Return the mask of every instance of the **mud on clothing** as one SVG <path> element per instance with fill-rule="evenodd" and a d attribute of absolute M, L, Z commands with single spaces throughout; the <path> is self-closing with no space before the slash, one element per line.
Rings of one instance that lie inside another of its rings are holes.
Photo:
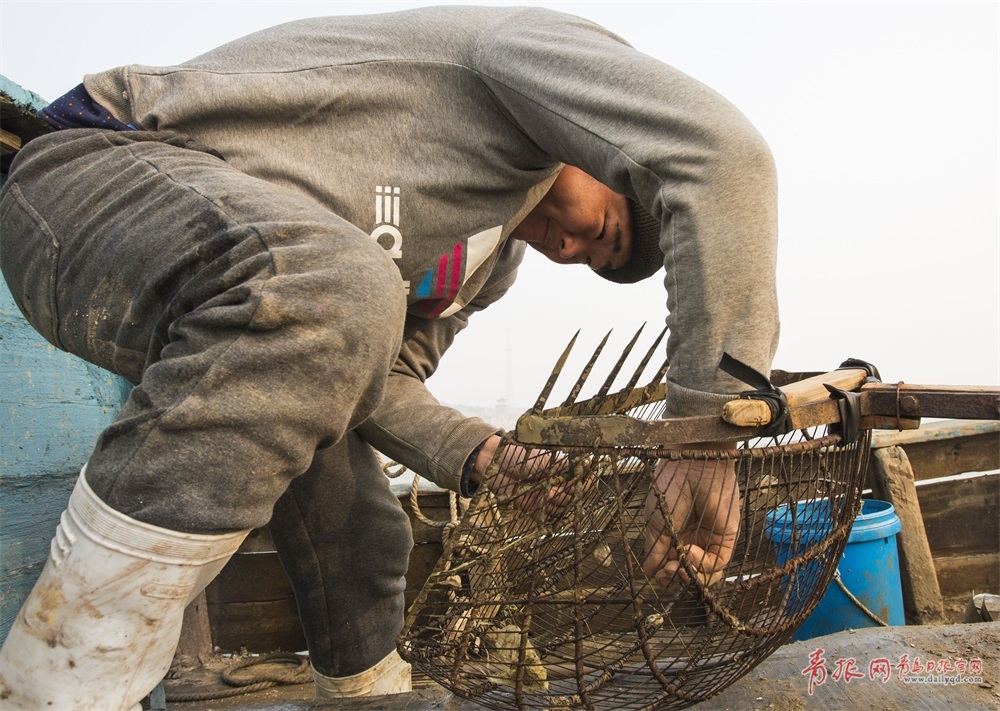
<path fill-rule="evenodd" d="M 296 592 L 311 645 L 327 642 L 312 658 L 320 673 L 339 677 L 365 669 L 387 653 L 402 621 L 402 577 L 410 544 L 407 525 L 375 463 L 369 445 L 453 490 L 468 455 L 496 428 L 438 404 L 423 385 L 469 316 L 500 298 L 513 282 L 525 246 L 506 237 L 544 194 L 563 163 L 575 165 L 639 203 L 661 222 L 668 312 L 669 414 L 705 413 L 744 388 L 715 367 L 724 350 L 766 374 L 778 336 L 774 275 L 776 220 L 774 165 L 764 142 L 737 110 L 713 92 L 587 21 L 540 9 L 450 7 L 381 15 L 303 20 L 250 35 L 176 67 L 128 66 L 84 77 L 88 95 L 136 131 L 66 130 L 37 139 L 22 149 L 2 195 L 2 271 L 26 316 L 51 342 L 138 383 L 118 420 L 103 434 L 88 465 L 88 480 L 99 496 L 124 514 L 168 528 L 204 532 L 260 526 L 269 521 Z"/>

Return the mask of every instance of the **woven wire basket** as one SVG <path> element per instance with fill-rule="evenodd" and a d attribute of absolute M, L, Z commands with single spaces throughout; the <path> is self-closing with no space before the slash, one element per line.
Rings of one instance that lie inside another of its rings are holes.
<path fill-rule="evenodd" d="M 835 571 L 860 506 L 870 444 L 867 430 L 848 445 L 831 427 L 817 428 L 740 442 L 738 448 L 715 451 L 677 451 L 661 447 L 529 445 L 535 473 L 514 483 L 504 479 L 507 458 L 502 447 L 461 521 L 448 530 L 441 559 L 410 610 L 399 644 L 401 655 L 418 670 L 460 696 L 492 708 L 681 708 L 711 697 L 741 677 L 787 640 L 817 605 Z M 678 532 L 686 525 L 652 488 L 657 465 L 664 459 L 701 468 L 703 477 L 734 477 L 739 489 L 738 529 L 731 559 L 715 576 L 700 576 Z M 655 421 L 661 414 L 663 389 L 646 386 L 640 399 L 613 396 L 576 407 L 576 416 L 585 417 L 589 407 L 641 421 Z M 663 565 L 649 566 L 650 547 L 657 534 L 669 534 L 670 556 L 682 572 L 661 580 Z M 650 514 L 660 512 L 662 530 L 650 532 Z M 546 501 L 543 491 L 563 491 L 556 501 Z M 503 446 L 521 445 L 515 434 L 508 435 Z M 609 411 L 608 402 L 623 403 Z"/>

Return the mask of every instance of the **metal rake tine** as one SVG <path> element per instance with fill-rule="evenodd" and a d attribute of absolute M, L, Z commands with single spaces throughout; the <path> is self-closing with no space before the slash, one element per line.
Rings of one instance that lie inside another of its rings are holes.
<path fill-rule="evenodd" d="M 665 360 L 654 376 L 652 380 L 648 383 L 644 389 L 642 398 L 645 402 L 653 394 L 660 382 L 664 378 L 669 366 L 669 361 Z"/>
<path fill-rule="evenodd" d="M 642 324 L 631 340 L 626 346 L 617 362 L 615 364 L 601 388 L 591 401 L 594 407 L 600 407 L 624 363 L 638 339 L 646 324 Z"/>
<path fill-rule="evenodd" d="M 555 365 L 536 402 L 531 411 L 533 413 L 537 413 L 541 412 L 556 381 L 580 333 L 579 329 L 573 336 Z"/>
<path fill-rule="evenodd" d="M 615 403 L 614 410 L 620 407 L 628 398 L 632 390 L 636 385 L 642 373 L 645 369 L 655 352 L 667 331 L 666 326 L 659 334 L 643 358 L 627 384 L 621 392 L 619 397 Z"/>
<path fill-rule="evenodd" d="M 599 356 L 606 344 L 613 330 L 610 330 L 599 344 L 581 373 L 577 381 L 575 382 L 571 391 L 561 406 L 565 407 L 574 403 L 579 394 Z"/>

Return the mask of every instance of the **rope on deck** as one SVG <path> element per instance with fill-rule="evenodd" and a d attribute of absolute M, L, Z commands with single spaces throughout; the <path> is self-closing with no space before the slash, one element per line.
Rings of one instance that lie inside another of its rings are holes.
<path fill-rule="evenodd" d="M 166 701 L 171 702 L 181 702 L 204 701 L 232 697 L 256 692 L 282 684 L 289 685 L 312 683 L 313 679 L 308 658 L 297 654 L 285 652 L 274 652 L 266 654 L 243 658 L 220 672 L 220 679 L 229 686 L 194 692 L 181 692 L 166 690 Z M 248 667 L 258 667 L 265 664 L 270 665 L 279 665 L 277 669 L 259 668 L 248 671 Z"/>

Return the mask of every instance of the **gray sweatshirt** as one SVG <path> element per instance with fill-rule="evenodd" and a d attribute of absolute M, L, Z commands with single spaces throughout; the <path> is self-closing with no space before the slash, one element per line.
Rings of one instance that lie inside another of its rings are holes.
<path fill-rule="evenodd" d="M 724 350 L 767 375 L 777 342 L 778 324 L 775 288 L 776 192 L 773 161 L 763 140 L 736 109 L 705 86 L 632 48 L 621 39 L 586 20 L 542 9 L 445 7 L 369 16 L 317 18 L 293 22 L 250 35 L 175 67 L 128 66 L 85 77 L 86 90 L 120 120 L 142 129 L 183 132 L 221 152 L 228 162 L 246 173 L 305 193 L 377 240 L 396 260 L 409 304 L 403 348 L 389 379 L 383 404 L 359 430 L 376 448 L 444 486 L 455 489 L 465 458 L 495 427 L 437 404 L 423 384 L 470 315 L 500 298 L 513 282 L 525 245 L 506 237 L 542 196 L 563 164 L 576 165 L 618 192 L 640 202 L 661 224 L 669 334 L 668 415 L 675 416 L 711 413 L 744 387 L 716 368 Z"/>

